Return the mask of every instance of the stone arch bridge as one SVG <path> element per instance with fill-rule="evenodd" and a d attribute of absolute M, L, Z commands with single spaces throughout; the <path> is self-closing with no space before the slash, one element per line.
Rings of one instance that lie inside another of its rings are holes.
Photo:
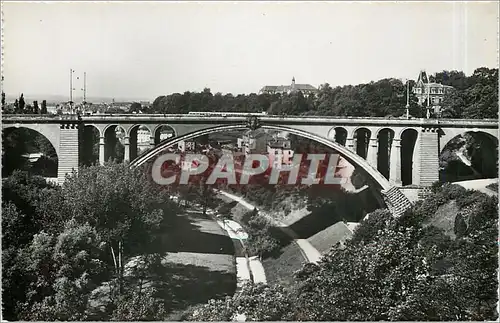
<path fill-rule="evenodd" d="M 260 127 L 269 129 L 282 130 L 317 141 L 333 148 L 354 165 L 362 168 L 385 195 L 386 203 L 390 208 L 402 210 L 407 207 L 408 201 L 407 196 L 413 199 L 417 192 L 414 188 L 428 187 L 439 178 L 439 155 L 443 148 L 456 136 L 469 132 L 480 132 L 498 141 L 498 120 L 426 119 L 400 119 L 344 117 L 256 116 L 190 115 L 126 114 L 112 115 L 2 115 L 2 130 L 22 127 L 34 130 L 45 136 L 55 148 L 59 159 L 58 180 L 62 184 L 66 174 L 78 168 L 80 151 L 84 128 L 93 127 L 97 129 L 99 134 L 99 161 L 104 164 L 107 148 L 107 133 L 119 125 L 124 131 L 125 160 L 132 160 L 132 166 L 141 164 L 153 157 L 162 150 L 180 141 L 194 138 L 206 134 L 232 129 L 239 129 Z M 148 128 L 150 135 L 150 150 L 135 159 L 134 152 L 137 148 L 137 130 L 140 126 Z M 163 126 L 171 127 L 175 137 L 160 142 L 158 131 Z"/>

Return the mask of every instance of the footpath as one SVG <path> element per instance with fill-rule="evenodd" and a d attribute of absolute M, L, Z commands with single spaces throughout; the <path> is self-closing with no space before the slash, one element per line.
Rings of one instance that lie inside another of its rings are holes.
<path fill-rule="evenodd" d="M 299 248 L 305 260 L 311 263 L 317 263 L 321 259 L 321 255 L 319 251 L 311 245 L 307 239 L 298 239 L 294 231 L 289 228 L 288 226 L 281 222 L 274 219 L 266 213 L 260 213 L 264 216 L 269 220 L 276 226 L 281 228 L 289 237 L 291 237 Z M 217 193 L 218 193 L 227 197 L 239 203 L 247 209 L 252 210 L 256 208 L 255 206 L 249 203 L 242 198 L 233 194 L 223 191 L 217 189 Z"/>
<path fill-rule="evenodd" d="M 237 286 L 239 290 L 246 282 L 252 281 L 255 283 L 261 283 L 266 284 L 267 282 L 263 266 L 258 257 L 249 257 L 245 251 L 245 242 L 248 238 L 248 235 L 240 224 L 232 220 L 217 220 L 217 222 L 222 229 L 226 231 L 228 235 L 233 241 L 238 240 L 242 247 L 243 255 L 236 253 Z"/>

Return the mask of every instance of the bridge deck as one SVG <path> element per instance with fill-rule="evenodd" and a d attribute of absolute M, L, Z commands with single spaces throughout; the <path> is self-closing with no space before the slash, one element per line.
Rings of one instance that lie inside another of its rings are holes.
<path fill-rule="evenodd" d="M 61 123 L 75 121 L 80 121 L 84 123 L 179 123 L 211 123 L 215 122 L 230 123 L 245 123 L 249 115 L 234 116 L 233 114 L 228 116 L 216 115 L 205 116 L 184 114 L 95 114 L 93 115 L 2 115 L 2 122 L 11 124 L 14 123 Z M 494 119 L 431 119 L 417 118 L 411 119 L 395 118 L 391 119 L 380 117 L 356 117 L 334 116 L 290 116 L 267 115 L 258 117 L 261 124 L 301 124 L 324 125 L 348 124 L 377 125 L 420 126 L 463 127 L 498 128 L 498 120 Z"/>

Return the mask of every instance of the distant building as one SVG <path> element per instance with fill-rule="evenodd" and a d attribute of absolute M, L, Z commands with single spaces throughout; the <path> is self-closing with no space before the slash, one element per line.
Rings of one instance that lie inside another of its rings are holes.
<path fill-rule="evenodd" d="M 196 143 L 193 141 L 180 141 L 178 144 L 178 149 L 182 152 L 190 151 L 194 151 L 196 147 Z"/>
<path fill-rule="evenodd" d="M 171 131 L 162 131 L 160 134 L 160 138 L 159 136 L 160 141 L 170 138 L 174 136 L 174 133 Z"/>
<path fill-rule="evenodd" d="M 293 160 L 294 152 L 291 147 L 291 142 L 289 139 L 277 137 L 267 142 L 267 151 L 270 163 L 274 168 L 279 168 L 283 165 L 288 165 L 292 164 Z"/>
<path fill-rule="evenodd" d="M 149 129 L 143 126 L 140 126 L 137 132 L 137 143 L 140 144 L 145 143 L 149 144 L 151 135 Z"/>
<path fill-rule="evenodd" d="M 303 93 L 304 95 L 315 94 L 318 92 L 318 89 L 313 86 L 309 84 L 295 84 L 295 78 L 293 77 L 291 85 L 278 85 L 280 86 L 272 85 L 267 85 L 262 88 L 259 92 L 260 95 L 265 93 L 270 94 L 275 94 L 279 93 L 282 94 L 287 93 L 287 94 L 299 91 Z"/>
<path fill-rule="evenodd" d="M 35 162 L 45 154 L 41 153 L 26 153 L 21 156 L 29 160 L 29 162 Z"/>
<path fill-rule="evenodd" d="M 455 89 L 451 86 L 444 85 L 437 83 L 430 83 L 428 77 L 425 71 L 421 71 L 418 78 L 417 82 L 413 88 L 413 92 L 417 98 L 419 106 L 428 106 L 434 108 L 440 107 L 445 95 Z"/>
<path fill-rule="evenodd" d="M 245 155 L 259 153 L 264 153 L 266 150 L 266 146 L 269 135 L 265 132 L 260 131 L 255 132 L 251 130 L 249 130 L 242 135 L 242 137 L 237 139 L 237 146 Z"/>

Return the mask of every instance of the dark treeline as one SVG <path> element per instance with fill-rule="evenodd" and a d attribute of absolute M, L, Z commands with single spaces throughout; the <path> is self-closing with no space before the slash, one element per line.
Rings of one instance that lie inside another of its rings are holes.
<path fill-rule="evenodd" d="M 217 93 L 213 95 L 209 89 L 205 89 L 201 92 L 192 92 L 176 93 L 157 97 L 150 108 L 143 109 L 143 113 L 154 113 L 175 114 L 202 111 L 247 112 L 260 112 L 264 111 L 276 115 L 316 115 L 339 116 L 372 117 L 396 117 L 404 115 L 407 97 L 407 89 L 406 84 L 399 80 L 389 78 L 365 84 L 332 87 L 328 84 L 321 85 L 317 95 L 306 96 L 299 92 L 288 94 L 242 94 L 238 95 Z M 430 80 L 447 85 L 453 86 L 456 90 L 445 97 L 442 109 L 442 117 L 453 118 L 497 118 L 498 106 L 498 69 L 477 68 L 471 76 L 466 76 L 463 72 L 453 71 L 443 71 L 430 76 Z M 410 79 L 410 114 L 415 117 L 424 117 L 425 109 L 417 105 L 417 99 L 411 91 L 416 82 Z"/>
<path fill-rule="evenodd" d="M 168 95 L 162 95 L 156 98 L 150 107 L 141 107 L 140 103 L 135 102 L 131 104 L 128 113 L 141 112 L 145 113 L 180 114 L 199 111 L 230 112 L 267 112 L 274 115 L 314 115 L 337 116 L 370 117 L 398 117 L 404 115 L 407 97 L 407 85 L 400 80 L 392 78 L 387 78 L 377 81 L 364 84 L 340 86 L 333 87 L 327 83 L 320 86 L 317 95 L 304 95 L 300 92 L 285 94 L 231 94 L 213 93 L 207 88 L 200 92 L 187 91 L 183 93 L 175 93 Z M 498 117 L 498 68 L 492 69 L 482 67 L 476 69 L 471 76 L 466 76 L 462 71 L 442 71 L 429 76 L 430 81 L 452 86 L 456 90 L 446 95 L 442 105 L 441 116 L 445 118 L 470 118 L 477 119 Z M 2 98 L 2 108 L 4 113 L 30 114 L 43 114 L 47 112 L 45 99 L 39 108 L 37 100 L 30 104 L 26 104 L 22 95 L 15 102 L 13 107 L 7 108 L 3 93 Z M 411 90 L 415 84 L 415 80 L 410 80 L 410 114 L 414 117 L 423 117 L 426 113 L 425 108 L 417 106 L 417 99 Z M 121 109 L 111 108 L 105 112 L 124 113 Z"/>

